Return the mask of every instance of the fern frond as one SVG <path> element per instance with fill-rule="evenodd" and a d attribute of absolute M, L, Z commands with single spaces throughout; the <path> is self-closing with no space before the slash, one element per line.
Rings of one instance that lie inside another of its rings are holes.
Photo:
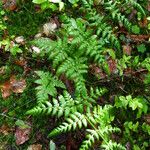
<path fill-rule="evenodd" d="M 66 120 L 66 122 L 63 122 L 62 125 L 61 125 L 50 132 L 49 137 L 52 137 L 58 135 L 58 134 L 67 132 L 73 130 L 73 131 L 78 127 L 80 130 L 83 126 L 86 127 L 87 127 L 87 121 L 84 115 L 78 112 L 74 112 L 76 113 L 70 115 Z"/>
<path fill-rule="evenodd" d="M 96 87 L 94 90 L 92 86 L 90 89 L 90 97 L 95 99 L 99 99 L 97 98 L 105 94 L 108 90 L 105 88 Z"/>
<path fill-rule="evenodd" d="M 82 144 L 79 150 L 89 150 L 89 149 L 93 144 L 95 141 L 95 140 L 99 140 L 100 138 L 98 133 L 97 130 L 88 129 L 86 130 L 88 133 L 86 136 L 86 140 L 82 142 Z"/>
<path fill-rule="evenodd" d="M 143 16 L 146 16 L 145 12 L 141 5 L 137 2 L 134 0 L 125 0 L 127 4 L 130 4 L 140 12 L 141 12 Z"/>
<path fill-rule="evenodd" d="M 83 112 L 83 103 L 79 103 L 79 101 L 75 99 L 72 98 L 70 94 L 66 91 L 65 90 L 62 96 L 61 94 L 58 98 L 58 100 L 54 98 L 53 98 L 51 102 L 47 101 L 44 102 L 39 104 L 39 105 L 28 111 L 27 114 L 37 115 L 42 114 L 44 114 L 58 117 L 58 118 L 62 116 L 67 117 L 70 115 L 68 114 L 72 114 L 78 111 Z"/>
<path fill-rule="evenodd" d="M 41 49 L 41 50 L 50 49 L 54 46 L 53 45 L 54 41 L 53 41 L 48 38 L 39 38 L 34 40 L 30 43 L 34 45 L 35 45 Z"/>
<path fill-rule="evenodd" d="M 112 142 L 111 140 L 106 144 L 104 144 L 100 146 L 106 150 L 126 150 L 126 148 L 120 144 L 119 144 L 115 142 Z"/>
<path fill-rule="evenodd" d="M 64 89 L 66 88 L 63 82 L 59 80 L 56 76 L 54 78 L 50 72 L 36 71 L 36 74 L 41 78 L 37 80 L 34 82 L 38 84 L 38 86 L 36 88 L 37 92 L 36 94 L 38 101 L 38 102 L 42 102 L 49 99 L 47 98 L 50 96 L 51 96 L 55 97 L 57 94 L 56 86 L 57 87 Z"/>
<path fill-rule="evenodd" d="M 102 108 L 101 106 L 94 107 L 93 114 L 93 118 L 94 116 L 95 123 L 97 122 L 101 123 L 99 124 L 104 127 L 109 124 L 114 120 L 113 111 L 113 107 L 110 105 L 106 105 Z"/>
<path fill-rule="evenodd" d="M 100 37 L 100 39 L 99 43 L 101 43 L 101 47 L 105 44 L 109 43 L 109 42 L 119 50 L 120 50 L 120 43 L 117 38 L 113 33 L 111 26 L 107 25 L 105 21 L 104 20 L 104 16 L 103 16 L 99 14 L 97 14 L 96 10 L 93 8 L 92 8 L 91 4 L 86 1 L 88 0 L 82 0 L 82 2 L 88 13 L 88 18 L 87 18 L 89 21 L 89 25 L 92 27 L 96 28 L 97 32 L 96 30 L 97 35 L 101 36 Z"/>
<path fill-rule="evenodd" d="M 102 129 L 99 125 L 98 128 L 92 129 L 94 130 L 90 129 L 85 130 L 88 132 L 86 136 L 86 140 L 82 142 L 82 144 L 80 148 L 80 150 L 88 150 L 95 142 L 95 141 L 100 139 L 101 138 L 105 143 L 109 143 L 107 142 L 108 140 L 109 142 L 110 136 L 111 133 L 120 131 L 120 129 L 118 128 L 114 128 L 109 125 L 110 126 L 107 126 L 103 128 Z"/>
<path fill-rule="evenodd" d="M 68 54 L 70 49 L 68 45 L 67 44 L 67 40 L 65 37 L 62 41 L 62 39 L 58 39 L 56 43 L 55 41 L 56 46 L 50 51 L 48 52 L 49 58 L 49 59 L 53 61 L 53 66 L 55 69 L 58 65 L 59 64 L 60 64 L 64 61 L 69 57 Z"/>
<path fill-rule="evenodd" d="M 86 58 L 78 58 L 72 59 L 74 58 L 69 58 L 63 62 L 58 68 L 57 70 L 57 74 L 59 75 L 63 73 L 67 74 L 66 75 L 69 79 L 73 79 L 73 80 L 81 76 L 83 76 L 81 75 L 87 73 L 87 70 L 88 66 L 84 63 L 86 62 Z"/>
<path fill-rule="evenodd" d="M 105 3 L 103 4 L 105 5 L 103 5 L 105 9 L 109 11 L 111 14 L 113 19 L 118 21 L 119 22 L 130 31 L 132 25 L 126 17 L 120 13 L 119 9 L 117 7 L 118 2 L 116 0 L 115 2 L 112 0 L 110 1 L 109 1 Z"/>

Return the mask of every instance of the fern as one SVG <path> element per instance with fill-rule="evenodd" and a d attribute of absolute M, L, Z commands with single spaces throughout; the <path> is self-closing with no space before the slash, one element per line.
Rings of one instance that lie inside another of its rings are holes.
<path fill-rule="evenodd" d="M 81 16 L 78 18 L 67 17 L 60 30 L 60 33 L 55 41 L 50 40 L 46 38 L 37 39 L 33 43 L 41 49 L 41 55 L 47 57 L 55 71 L 56 78 L 49 73 L 39 73 L 40 79 L 35 82 L 40 85 L 36 88 L 38 101 L 42 102 L 27 112 L 27 114 L 38 115 L 43 114 L 54 116 L 58 118 L 62 117 L 64 121 L 50 132 L 49 137 L 53 137 L 63 133 L 69 132 L 84 128 L 85 130 L 85 139 L 80 146 L 80 150 L 87 150 L 94 145 L 96 141 L 102 140 L 101 148 L 110 149 L 125 149 L 125 147 L 118 143 L 112 141 L 111 134 L 115 132 L 121 132 L 119 128 L 112 126 L 112 123 L 115 118 L 114 111 L 117 108 L 124 108 L 129 107 L 133 110 L 138 110 L 138 117 L 140 117 L 143 112 L 147 113 L 147 106 L 140 98 L 124 97 L 120 97 L 115 101 L 115 105 L 106 105 L 103 107 L 98 104 L 98 99 L 107 92 L 107 88 L 95 87 L 89 87 L 86 81 L 88 74 L 89 64 L 94 63 L 98 66 L 102 66 L 106 62 L 109 57 L 105 55 L 109 47 L 121 55 L 121 46 L 119 41 L 115 34 L 115 29 L 110 21 L 111 17 L 117 23 L 122 25 L 130 31 L 132 24 L 120 10 L 120 1 L 109 0 L 104 0 L 99 3 L 99 5 L 103 6 L 103 13 L 98 13 L 98 7 L 95 7 L 93 0 L 82 0 L 79 4 Z M 65 89 L 64 83 L 57 79 L 63 75 L 68 79 L 72 81 L 74 90 L 71 94 L 66 91 L 58 96 L 57 92 L 57 88 Z M 126 7 L 128 3 L 140 11 L 144 15 L 141 5 L 131 0 L 126 0 L 122 1 Z M 121 61 L 122 59 L 118 60 L 121 66 L 117 66 L 119 70 L 123 74 Z M 108 12 L 112 15 L 105 18 L 104 13 Z M 128 61 L 123 64 L 127 69 Z M 141 108 L 145 110 L 141 112 Z M 131 58 L 129 55 L 127 59 Z"/>
<path fill-rule="evenodd" d="M 27 114 L 37 115 L 40 114 L 45 114 L 55 116 L 59 118 L 60 117 L 64 115 L 66 118 L 71 112 L 71 114 L 78 111 L 80 109 L 81 112 L 83 111 L 82 104 L 78 102 L 79 101 L 73 99 L 67 91 L 64 91 L 64 95 L 60 95 L 58 98 L 58 100 L 54 98 L 53 97 L 52 102 L 46 101 L 42 103 L 39 104 L 39 105 L 32 109 L 27 112 Z M 82 111 L 81 110 L 82 107 Z"/>
<path fill-rule="evenodd" d="M 40 86 L 37 86 L 36 88 L 37 92 L 36 96 L 37 94 L 37 98 L 38 102 L 42 102 L 48 100 L 49 96 L 53 96 L 53 97 L 57 95 L 57 92 L 56 87 L 58 87 L 64 89 L 66 88 L 62 81 L 58 80 L 59 79 L 55 76 L 54 78 L 49 72 L 37 71 L 36 70 L 36 74 L 41 78 L 37 80 L 34 82 Z"/>
<path fill-rule="evenodd" d="M 145 12 L 141 5 L 137 2 L 134 0 L 125 0 L 127 4 L 130 4 L 140 12 L 142 13 L 143 17 L 146 16 Z"/>
<path fill-rule="evenodd" d="M 121 150 L 126 150 L 126 148 L 120 144 L 119 144 L 115 142 L 113 142 L 110 140 L 107 144 L 103 144 L 102 147 L 106 150 L 118 150 L 116 149 Z"/>
<path fill-rule="evenodd" d="M 53 130 L 49 135 L 49 137 L 52 137 L 64 132 L 66 132 L 72 130 L 74 131 L 77 127 L 80 129 L 84 126 L 85 127 L 87 127 L 87 120 L 86 120 L 84 115 L 77 112 L 74 112 L 76 113 L 70 115 L 66 120 L 66 122 L 62 123 L 63 124 Z"/>
<path fill-rule="evenodd" d="M 103 45 L 109 43 L 107 42 L 111 43 L 111 45 L 115 46 L 119 51 L 120 49 L 120 43 L 116 37 L 113 33 L 111 26 L 108 25 L 104 20 L 104 16 L 97 14 L 96 10 L 92 8 L 92 4 L 94 3 L 88 3 L 87 0 L 82 0 L 83 4 L 85 7 L 88 13 L 88 18 L 87 18 L 89 21 L 89 25 L 92 27 L 96 28 L 96 34 L 100 36 L 100 39 L 99 44 L 100 42 L 102 47 Z"/>
<path fill-rule="evenodd" d="M 91 147 L 95 141 L 100 139 L 101 137 L 103 140 L 105 144 L 106 142 L 108 146 L 109 145 L 110 133 L 114 132 L 118 132 L 121 130 L 118 128 L 112 127 L 109 125 L 113 119 L 113 118 L 108 115 L 110 114 L 109 112 L 112 108 L 111 106 L 107 105 L 104 108 L 100 107 L 94 107 L 93 113 L 89 108 L 87 112 L 88 113 L 82 114 L 76 111 L 75 113 L 70 115 L 66 120 L 66 122 L 64 122 L 56 128 L 50 132 L 49 137 L 52 137 L 58 135 L 58 134 L 67 132 L 72 130 L 73 131 L 77 129 L 78 128 L 87 127 L 87 124 L 90 124 L 93 129 L 86 129 L 87 132 L 86 139 L 81 145 L 80 150 L 86 150 L 90 148 L 88 147 Z"/>
<path fill-rule="evenodd" d="M 112 0 L 110 1 L 109 1 L 105 3 L 104 4 L 104 8 L 110 12 L 112 16 L 113 19 L 118 21 L 118 23 L 120 23 L 124 26 L 130 31 L 132 25 L 125 16 L 121 14 L 119 9 L 117 7 L 118 2 L 116 0 L 115 2 Z"/>

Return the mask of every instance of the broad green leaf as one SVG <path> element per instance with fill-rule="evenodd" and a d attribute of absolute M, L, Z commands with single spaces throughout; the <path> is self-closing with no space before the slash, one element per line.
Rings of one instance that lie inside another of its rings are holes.
<path fill-rule="evenodd" d="M 48 0 L 33 0 L 32 2 L 36 4 L 41 4 L 47 1 Z"/>
<path fill-rule="evenodd" d="M 132 26 L 132 32 L 136 34 L 139 34 L 140 33 L 140 29 L 137 25 L 133 25 L 135 26 Z"/>
<path fill-rule="evenodd" d="M 141 44 L 137 46 L 138 53 L 139 52 L 144 53 L 146 50 L 145 44 Z"/>
<path fill-rule="evenodd" d="M 56 144 L 51 140 L 49 144 L 49 150 L 56 150 Z"/>

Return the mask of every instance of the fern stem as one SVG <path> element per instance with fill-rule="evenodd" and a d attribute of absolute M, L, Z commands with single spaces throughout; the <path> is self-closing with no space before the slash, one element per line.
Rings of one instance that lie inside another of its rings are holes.
<path fill-rule="evenodd" d="M 86 115 L 85 117 L 94 130 L 96 131 L 97 129 L 94 125 L 88 118 Z M 108 143 L 101 133 L 99 131 L 98 133 L 105 143 L 108 144 Z"/>

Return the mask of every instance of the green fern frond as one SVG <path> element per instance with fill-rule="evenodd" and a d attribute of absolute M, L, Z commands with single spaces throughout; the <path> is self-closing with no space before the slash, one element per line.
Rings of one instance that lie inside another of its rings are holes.
<path fill-rule="evenodd" d="M 134 0 L 125 0 L 127 4 L 130 4 L 140 12 L 141 12 L 143 16 L 146 16 L 145 12 L 141 5 L 137 2 Z"/>
<path fill-rule="evenodd" d="M 67 44 L 67 40 L 65 37 L 62 41 L 62 39 L 58 39 L 56 43 L 55 41 L 56 46 L 50 51 L 48 52 L 49 58 L 49 59 L 53 61 L 53 66 L 55 69 L 58 65 L 59 64 L 60 64 L 68 58 L 68 54 L 70 50 L 69 46 Z"/>
<path fill-rule="evenodd" d="M 119 132 L 120 130 L 119 128 L 111 127 L 109 124 L 107 127 L 106 125 L 103 129 L 101 126 L 98 126 L 98 128 L 94 127 L 94 129 L 87 129 L 86 132 L 87 130 L 86 140 L 82 142 L 82 144 L 80 148 L 80 150 L 87 150 L 94 144 L 96 140 L 102 139 L 105 143 L 109 143 L 106 141 L 109 141 L 110 137 L 110 134 L 114 132 Z"/>
<path fill-rule="evenodd" d="M 101 126 L 105 126 L 104 127 L 109 124 L 114 120 L 113 110 L 113 106 L 109 105 L 105 105 L 102 109 L 102 107 L 98 105 L 97 107 L 94 107 L 93 114 L 95 122 L 97 122 L 101 123 Z"/>
<path fill-rule="evenodd" d="M 87 70 L 88 66 L 84 63 L 86 62 L 86 58 L 82 57 L 84 58 L 78 58 L 72 59 L 74 58 L 69 58 L 62 63 L 58 68 L 57 70 L 57 74 L 59 75 L 63 73 L 65 73 L 68 78 L 71 79 L 75 80 L 76 79 L 80 77 L 82 77 L 83 74 L 87 73 Z"/>
<path fill-rule="evenodd" d="M 95 90 L 92 86 L 90 89 L 90 97 L 95 99 L 99 99 L 97 98 L 105 94 L 108 90 L 105 88 L 96 87 Z"/>
<path fill-rule="evenodd" d="M 81 129 L 83 126 L 86 127 L 87 127 L 87 121 L 84 115 L 79 113 L 80 112 L 75 112 L 75 113 L 70 115 L 66 120 L 66 122 L 63 122 L 62 125 L 61 125 L 50 132 L 49 137 L 52 137 L 58 135 L 58 134 L 67 132 L 72 130 L 73 131 L 77 128 Z"/>
<path fill-rule="evenodd" d="M 88 97 L 87 96 L 87 90 L 84 78 L 83 77 L 79 77 L 75 79 L 75 95 L 76 97 L 80 97 L 80 96 L 84 98 Z"/>
<path fill-rule="evenodd" d="M 50 49 L 53 47 L 53 41 L 48 38 L 39 38 L 34 40 L 30 43 L 32 44 L 39 47 L 41 50 Z"/>
<path fill-rule="evenodd" d="M 107 25 L 105 21 L 104 20 L 104 16 L 97 14 L 96 10 L 93 8 L 92 8 L 91 4 L 86 1 L 88 0 L 82 0 L 83 4 L 86 9 L 88 13 L 88 18 L 87 18 L 89 21 L 89 25 L 92 27 L 96 28 L 97 32 L 96 30 L 97 35 L 101 36 L 100 39 L 101 47 L 105 44 L 109 43 L 109 42 L 119 50 L 120 50 L 120 43 L 117 38 L 113 33 L 111 26 Z"/>
<path fill-rule="evenodd" d="M 89 148 L 93 145 L 95 141 L 100 139 L 99 135 L 97 131 L 97 130 L 88 129 L 86 130 L 88 133 L 86 136 L 86 140 L 82 142 L 82 144 L 79 150 L 89 150 Z"/>
<path fill-rule="evenodd" d="M 36 71 L 36 74 L 41 78 L 37 80 L 34 82 L 38 84 L 37 88 L 36 86 L 37 93 L 36 93 L 38 101 L 38 102 L 42 102 L 49 99 L 47 98 L 50 96 L 51 96 L 55 97 L 57 94 L 57 92 L 56 87 L 64 89 L 66 88 L 63 82 L 59 80 L 56 76 L 54 78 L 50 72 Z"/>
<path fill-rule="evenodd" d="M 106 144 L 104 144 L 100 146 L 106 150 L 126 150 L 126 148 L 120 144 L 119 144 L 115 142 L 112 142 L 111 140 Z"/>
<path fill-rule="evenodd" d="M 51 102 L 47 101 L 43 102 L 44 103 L 39 103 L 39 105 L 28 111 L 27 114 L 37 115 L 42 114 L 44 114 L 58 117 L 58 118 L 62 116 L 67 117 L 71 114 L 76 113 L 74 112 L 80 111 L 82 114 L 83 110 L 83 103 L 81 103 L 77 100 L 72 98 L 70 94 L 66 91 L 65 90 L 62 96 L 61 94 L 58 98 L 58 100 L 54 98 L 53 98 Z"/>
<path fill-rule="evenodd" d="M 94 59 L 95 62 L 100 63 L 104 60 L 104 58 L 102 54 L 103 50 L 103 43 L 99 42 L 99 40 L 97 36 L 92 34 L 92 30 L 88 29 L 87 30 L 86 24 L 88 24 L 87 22 L 80 18 L 81 19 L 70 19 L 69 23 L 64 26 L 64 27 L 68 33 L 68 35 L 72 37 L 72 42 L 71 40 L 70 44 L 75 47 L 74 54 L 77 57 L 85 57 L 85 55 L 90 57 Z"/>
<path fill-rule="evenodd" d="M 130 31 L 132 25 L 126 17 L 120 13 L 119 9 L 117 7 L 118 2 L 116 0 L 115 2 L 112 0 L 110 1 L 109 1 L 105 3 L 104 4 L 104 8 L 110 12 L 112 16 L 113 19 L 118 21 L 118 23 L 120 23 Z"/>

